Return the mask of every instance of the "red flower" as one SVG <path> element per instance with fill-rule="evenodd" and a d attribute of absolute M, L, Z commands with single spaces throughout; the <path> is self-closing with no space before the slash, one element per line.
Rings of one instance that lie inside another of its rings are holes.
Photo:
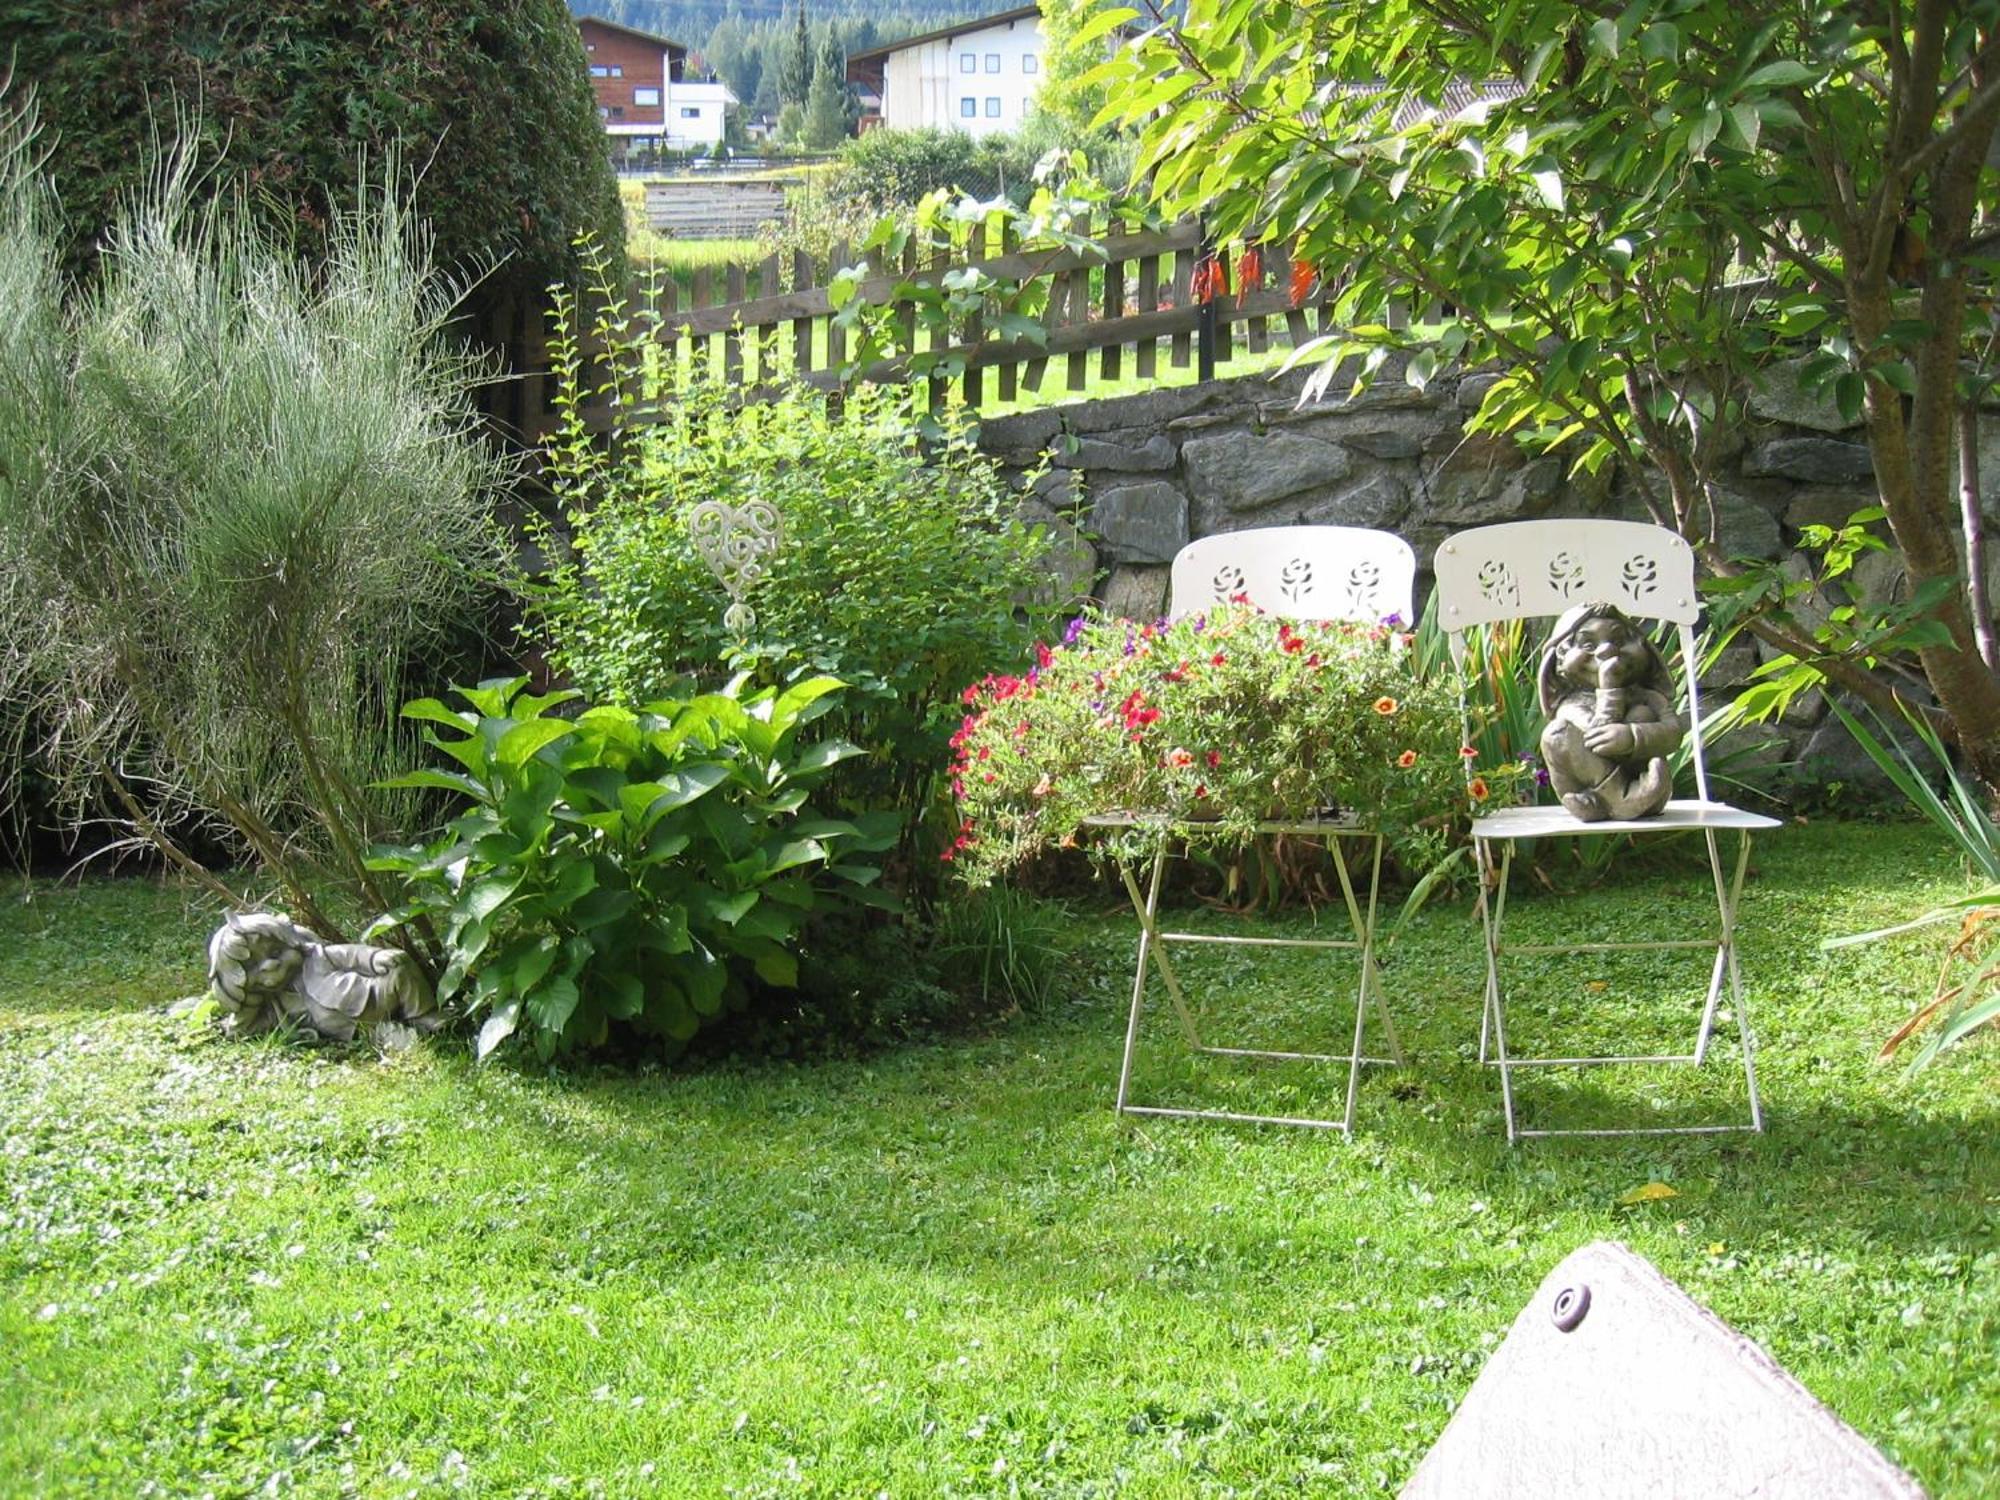
<path fill-rule="evenodd" d="M 1035 648 L 1038 666 L 1046 667 L 1050 664 L 1053 654 L 1046 644 L 1037 641 Z"/>
<path fill-rule="evenodd" d="M 1372 706 L 1376 713 L 1385 716 L 1394 714 L 1400 706 L 1393 697 L 1384 696 L 1377 699 Z"/>
<path fill-rule="evenodd" d="M 1208 790 L 1205 784 L 1198 784 L 1194 792 L 1195 797 L 1199 799 L 1208 797 Z"/>
<path fill-rule="evenodd" d="M 1227 658 L 1225 653 L 1218 651 L 1211 657 L 1211 664 L 1216 667 L 1221 667 L 1226 663 Z"/>
<path fill-rule="evenodd" d="M 1406 749 L 1398 757 L 1396 763 L 1399 768 L 1407 769 L 1417 764 L 1418 754 L 1414 749 Z"/>
<path fill-rule="evenodd" d="M 1207 766 L 1211 769 L 1219 767 L 1221 757 L 1218 751 L 1212 749 L 1207 752 L 1205 758 Z"/>
<path fill-rule="evenodd" d="M 1183 768 L 1192 764 L 1194 760 L 1193 754 L 1183 748 L 1177 747 L 1168 752 L 1164 762 L 1168 766 L 1175 768 Z"/>
<path fill-rule="evenodd" d="M 1482 802 L 1490 796 L 1490 789 L 1484 778 L 1474 777 L 1468 785 L 1468 791 L 1473 800 Z"/>
<path fill-rule="evenodd" d="M 1291 305 L 1295 308 L 1302 306 L 1310 292 L 1314 283 L 1318 279 L 1312 266 L 1298 253 L 1302 247 L 1295 246 L 1291 270 L 1289 292 Z"/>
<path fill-rule="evenodd" d="M 1262 270 L 1261 251 L 1253 246 L 1244 251 L 1238 262 L 1238 306 L 1242 306 L 1247 299 L 1249 292 L 1261 284 Z"/>
<path fill-rule="evenodd" d="M 1191 283 L 1191 294 L 1196 302 L 1207 303 L 1228 292 L 1226 273 L 1217 257 L 1212 254 L 1203 257 L 1194 268 Z"/>

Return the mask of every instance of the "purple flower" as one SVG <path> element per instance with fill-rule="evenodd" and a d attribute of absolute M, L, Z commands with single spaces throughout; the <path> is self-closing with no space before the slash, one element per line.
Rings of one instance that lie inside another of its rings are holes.
<path fill-rule="evenodd" d="M 1381 618 L 1380 622 L 1383 626 L 1393 629 L 1402 629 L 1406 623 L 1398 610 Z"/>
<path fill-rule="evenodd" d="M 1205 614 L 1197 616 L 1194 620 L 1192 628 L 1195 633 L 1205 632 L 1206 618 Z"/>
<path fill-rule="evenodd" d="M 1080 615 L 1069 621 L 1062 638 L 1064 645 L 1074 645 L 1082 633 L 1087 623 L 1087 616 Z"/>
<path fill-rule="evenodd" d="M 1105 706 L 1103 699 L 1094 699 L 1089 702 L 1089 708 L 1092 713 L 1101 713 Z"/>
<path fill-rule="evenodd" d="M 1536 769 L 1535 774 L 1536 784 L 1540 787 L 1546 787 L 1550 785 L 1550 773 L 1545 769 Z"/>

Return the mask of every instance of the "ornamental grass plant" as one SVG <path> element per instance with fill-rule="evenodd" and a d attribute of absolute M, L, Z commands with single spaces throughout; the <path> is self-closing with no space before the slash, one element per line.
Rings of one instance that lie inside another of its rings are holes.
<path fill-rule="evenodd" d="M 966 714 L 954 744 L 953 785 L 962 816 L 957 838 L 944 857 L 979 885 L 1044 849 L 1073 845 L 1090 818 L 1119 812 L 1150 815 L 1105 841 L 1133 852 L 1194 833 L 1224 844 L 1245 844 L 1263 822 L 1341 812 L 1383 832 L 1405 869 L 1426 869 L 1447 851 L 1469 796 L 1482 801 L 1521 771 L 1518 763 L 1487 773 L 1462 746 L 1453 680 L 1446 674 L 1421 675 L 1400 621 L 1298 623 L 1266 615 L 1240 599 L 1210 613 L 1145 624 L 1088 613 L 1071 623 L 1059 644 L 1037 646 L 1037 665 L 1022 677 L 989 676 L 963 692 Z"/>

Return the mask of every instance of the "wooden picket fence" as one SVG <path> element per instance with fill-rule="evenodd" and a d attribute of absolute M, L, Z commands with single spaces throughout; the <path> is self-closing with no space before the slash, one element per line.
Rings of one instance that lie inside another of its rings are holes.
<path fill-rule="evenodd" d="M 1086 393 L 1096 381 L 1155 381 L 1164 369 L 1194 369 L 1200 379 L 1212 378 L 1238 354 L 1265 355 L 1279 340 L 1294 347 L 1330 328 L 1329 290 L 1317 280 L 1295 289 L 1288 255 L 1267 251 L 1260 263 L 1220 265 L 1199 225 L 1189 220 L 1158 231 L 1110 227 L 1093 238 L 1102 252 L 1018 247 L 1002 224 L 990 225 L 967 258 L 923 257 L 913 247 L 897 265 L 838 246 L 826 263 L 800 253 L 791 260 L 788 286 L 779 257 L 694 271 L 689 289 L 665 279 L 649 297 L 657 339 L 669 356 L 707 369 L 753 401 L 792 377 L 826 389 L 840 386 L 848 359 L 846 330 L 835 322 L 829 284 L 842 266 L 868 265 L 859 296 L 890 308 L 906 347 L 956 360 L 962 371 L 955 377 L 969 409 L 1010 402 L 1059 378 L 1067 392 Z M 974 313 L 945 328 L 921 326 L 915 302 L 893 300 L 899 285 L 931 283 L 970 266 L 1016 292 L 1038 281 L 1048 285 L 1039 338 L 1001 336 Z M 527 438 L 549 430 L 546 340 L 538 318 L 524 317 L 508 338 L 516 387 L 500 416 Z M 908 381 L 907 359 L 876 361 L 858 373 L 867 382 Z M 593 429 L 643 424 L 648 414 L 627 409 L 586 413 Z M 932 406 L 945 402 L 948 381 L 930 378 Z"/>

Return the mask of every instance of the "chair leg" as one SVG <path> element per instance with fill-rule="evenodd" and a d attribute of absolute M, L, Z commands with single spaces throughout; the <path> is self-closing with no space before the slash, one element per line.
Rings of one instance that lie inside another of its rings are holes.
<path fill-rule="evenodd" d="M 1670 1057 L 1510 1058 L 1506 1041 L 1500 960 L 1503 952 L 1502 933 L 1513 846 L 1509 841 L 1501 858 L 1490 902 L 1486 898 L 1485 872 L 1493 866 L 1489 849 L 1479 844 L 1482 874 L 1481 912 L 1487 938 L 1488 982 L 1482 1018 L 1481 1061 L 1488 1061 L 1490 1031 L 1492 1058 L 1500 1071 L 1509 1143 L 1525 1137 L 1715 1134 L 1746 1130 L 1762 1132 L 1763 1122 L 1755 1074 L 1755 1043 L 1739 969 L 1735 943 L 1738 908 L 1749 861 L 1751 833 L 1742 830 L 1733 870 L 1725 875 L 1715 832 L 1705 831 L 1718 906 L 1717 944 L 1694 1053 Z M 1525 1130 L 1517 1125 L 1509 1075 L 1513 1066 L 1662 1062 L 1702 1065 L 1710 1042 L 1725 980 L 1736 1015 L 1750 1106 L 1750 1124 L 1654 1128 Z M 1698 940 L 1692 943 L 1629 945 L 1638 947 L 1707 946 Z M 1584 944 L 1578 951 L 1620 947 L 1616 944 Z"/>
<path fill-rule="evenodd" d="M 1167 853 L 1164 844 L 1155 859 L 1149 892 L 1143 899 L 1128 867 L 1121 863 L 1120 873 L 1140 924 L 1143 938 L 1151 941 L 1142 950 L 1143 958 L 1158 968 L 1178 1023 L 1188 1044 L 1196 1050 L 1204 1050 L 1197 1026 L 1157 925 L 1157 905 Z"/>
<path fill-rule="evenodd" d="M 1751 844 L 1751 833 L 1746 829 L 1740 836 L 1739 853 L 1728 901 L 1728 969 L 1732 1003 L 1737 1019 L 1751 1115 L 1751 1131 L 1762 1134 L 1763 1124 L 1755 1071 L 1755 1041 L 1746 997 L 1741 983 L 1735 944 L 1735 925 L 1741 888 L 1746 874 Z"/>
<path fill-rule="evenodd" d="M 1382 997 L 1373 954 L 1383 836 L 1373 835 L 1368 899 L 1365 914 L 1357 898 L 1339 837 L 1327 840 L 1358 946 L 1359 975 L 1356 993 L 1356 1015 L 1351 1047 L 1344 1129 L 1352 1136 L 1356 1117 L 1360 1071 L 1365 1047 L 1365 1026 L 1371 1004 L 1375 1007 L 1392 1060 L 1400 1066 L 1405 1059 L 1387 1007 Z"/>
<path fill-rule="evenodd" d="M 1488 841 L 1476 842 L 1482 874 L 1480 907 L 1485 945 L 1487 978 L 1485 1002 L 1483 1007 L 1480 1061 L 1487 1062 L 1489 1032 L 1494 1060 L 1499 1070 L 1508 1141 L 1512 1145 L 1518 1134 L 1511 1087 L 1511 1071 L 1507 1048 L 1504 1018 L 1504 994 L 1500 966 L 1507 893 L 1514 852 L 1513 841 L 1505 842 L 1490 899 L 1487 894 L 1486 875 L 1493 865 Z"/>
<path fill-rule="evenodd" d="M 1156 931 L 1154 918 L 1165 866 L 1166 854 L 1164 843 L 1155 858 L 1147 895 L 1142 899 L 1128 865 L 1121 859 L 1120 874 L 1138 913 L 1141 927 L 1127 1030 L 1116 1099 L 1116 1112 L 1126 1112 L 1130 1082 L 1143 1010 L 1145 984 Z"/>

